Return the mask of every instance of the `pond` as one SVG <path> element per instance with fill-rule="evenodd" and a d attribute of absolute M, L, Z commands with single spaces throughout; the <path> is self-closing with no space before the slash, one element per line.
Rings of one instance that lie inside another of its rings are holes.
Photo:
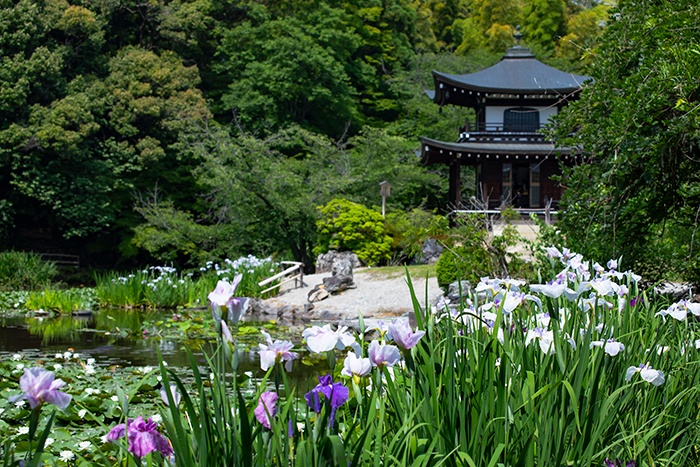
<path fill-rule="evenodd" d="M 51 317 L 31 316 L 10 316 L 0 317 L 0 358 L 5 359 L 14 354 L 20 353 L 26 357 L 39 359 L 68 351 L 79 354 L 83 358 L 94 358 L 97 365 L 125 367 L 155 367 L 159 366 L 158 351 L 170 367 L 189 367 L 188 347 L 201 364 L 205 364 L 205 353 L 210 354 L 214 340 L 211 331 L 213 324 L 208 310 L 168 311 L 153 311 L 110 309 L 101 309 L 88 316 L 64 316 Z M 304 326 L 249 321 L 240 323 L 232 329 L 240 357 L 239 373 L 251 372 L 254 379 L 262 378 L 265 373 L 261 370 L 257 347 L 264 340 L 260 330 L 265 329 L 275 339 L 292 340 L 300 357 L 294 364 L 294 371 L 289 374 L 290 384 L 295 385 L 300 392 L 316 385 L 316 377 L 329 371 L 326 360 L 310 354 L 301 342 L 301 333 Z"/>

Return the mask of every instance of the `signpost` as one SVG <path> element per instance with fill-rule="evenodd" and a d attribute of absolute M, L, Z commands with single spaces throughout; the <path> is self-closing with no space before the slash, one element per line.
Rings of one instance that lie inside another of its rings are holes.
<path fill-rule="evenodd" d="M 380 186 L 380 193 L 382 197 L 382 216 L 385 217 L 386 198 L 390 196 L 391 183 L 384 181 L 379 184 Z"/>

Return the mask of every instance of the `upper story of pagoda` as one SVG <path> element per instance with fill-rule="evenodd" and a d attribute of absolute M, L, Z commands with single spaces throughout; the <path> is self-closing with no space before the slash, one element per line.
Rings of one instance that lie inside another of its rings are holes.
<path fill-rule="evenodd" d="M 452 105 L 473 108 L 476 116 L 475 123 L 467 122 L 460 131 L 459 142 L 491 141 L 536 142 L 544 140 L 539 130 L 572 99 L 576 98 L 583 85 L 591 77 L 564 72 L 546 65 L 537 60 L 528 48 L 517 45 L 509 49 L 499 63 L 485 69 L 471 74 L 456 75 L 433 71 L 435 90 L 427 92 L 434 102 L 440 105 Z"/>

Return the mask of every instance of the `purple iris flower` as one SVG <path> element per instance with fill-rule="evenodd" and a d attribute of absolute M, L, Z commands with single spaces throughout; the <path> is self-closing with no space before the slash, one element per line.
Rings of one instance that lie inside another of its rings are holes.
<path fill-rule="evenodd" d="M 26 368 L 23 375 L 20 379 L 20 387 L 24 394 L 10 397 L 9 400 L 13 402 L 23 399 L 27 399 L 32 409 L 45 403 L 53 404 L 63 411 L 68 406 L 72 398 L 71 396 L 58 390 L 66 384 L 60 379 L 54 379 L 54 373 L 39 367 L 34 368 Z"/>
<path fill-rule="evenodd" d="M 322 408 L 320 395 L 323 395 L 325 400 L 329 402 L 331 407 L 330 420 L 330 425 L 334 427 L 335 415 L 336 410 L 348 400 L 349 396 L 349 389 L 340 383 L 334 383 L 330 374 L 325 376 L 318 376 L 319 384 L 305 395 L 308 406 L 317 413 L 320 413 Z"/>
<path fill-rule="evenodd" d="M 257 407 L 254 412 L 256 418 L 266 429 L 271 429 L 271 418 L 277 414 L 278 410 L 276 403 L 279 397 L 277 393 L 270 391 L 265 391 L 260 395 Z"/>
<path fill-rule="evenodd" d="M 604 461 L 604 467 L 622 467 L 623 465 L 621 460 L 617 459 L 612 460 L 608 458 L 607 457 Z M 624 464 L 624 467 L 636 467 L 636 462 L 633 460 L 631 460 Z"/>
<path fill-rule="evenodd" d="M 400 318 L 395 320 L 389 325 L 388 330 L 389 335 L 394 342 L 401 348 L 405 350 L 408 350 L 415 346 L 425 334 L 425 331 L 416 331 L 414 332 L 410 326 L 408 318 Z"/>
<path fill-rule="evenodd" d="M 157 424 L 150 418 L 146 421 L 140 416 L 133 420 L 129 420 L 127 424 L 120 424 L 112 428 L 108 434 L 107 439 L 112 442 L 126 435 L 128 439 L 129 445 L 128 450 L 137 457 L 141 458 L 154 451 L 158 451 L 164 456 L 169 456 L 173 454 L 173 451 L 168 440 L 161 434 L 157 430 Z"/>

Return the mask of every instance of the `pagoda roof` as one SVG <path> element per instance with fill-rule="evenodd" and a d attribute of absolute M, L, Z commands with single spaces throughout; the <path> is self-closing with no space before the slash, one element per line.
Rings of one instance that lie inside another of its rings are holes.
<path fill-rule="evenodd" d="M 457 159 L 463 164 L 475 163 L 483 158 L 498 156 L 504 160 L 517 159 L 527 160 L 528 159 L 539 160 L 544 158 L 562 156 L 567 157 L 573 154 L 570 148 L 555 147 L 553 143 L 545 141 L 535 142 L 469 142 L 459 143 L 445 142 L 423 137 L 421 141 L 422 145 L 421 152 L 423 162 L 427 164 L 442 163 L 449 163 Z"/>
<path fill-rule="evenodd" d="M 450 103 L 450 90 L 456 99 L 456 94 L 468 91 L 473 94 L 524 95 L 542 96 L 547 95 L 557 96 L 566 95 L 579 91 L 586 81 L 593 80 L 590 76 L 572 74 L 553 68 L 538 61 L 528 48 L 516 46 L 509 49 L 501 60 L 496 64 L 483 70 L 468 74 L 456 75 L 433 71 L 435 86 L 434 101 L 442 104 L 446 103 L 465 104 L 462 98 Z"/>

